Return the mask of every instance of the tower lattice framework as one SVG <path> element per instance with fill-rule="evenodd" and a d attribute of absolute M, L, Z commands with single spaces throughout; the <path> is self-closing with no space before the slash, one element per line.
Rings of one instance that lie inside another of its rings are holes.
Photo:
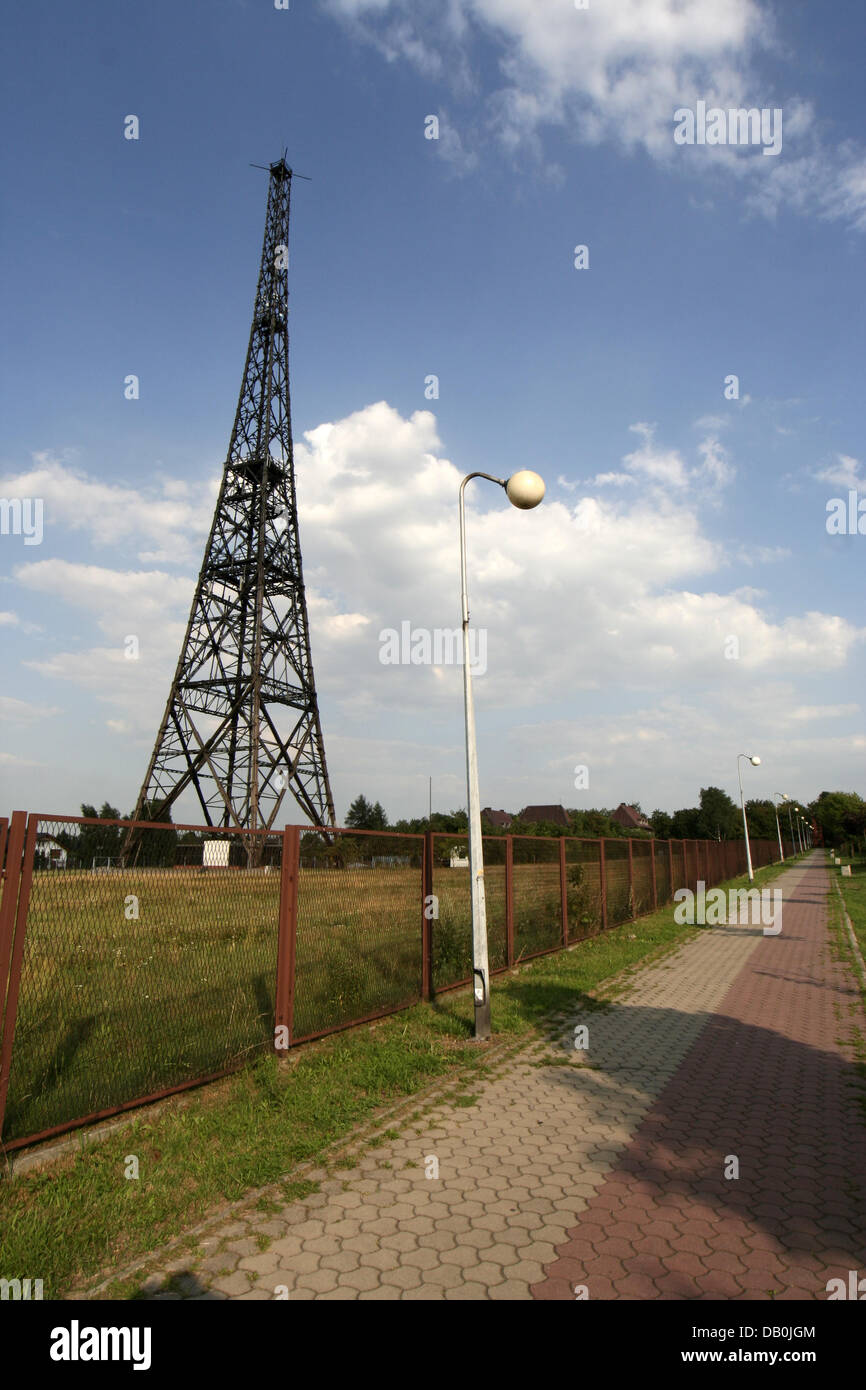
<path fill-rule="evenodd" d="M 177 668 L 135 812 L 136 819 L 162 820 L 181 793 L 194 789 L 207 825 L 269 829 L 288 791 L 315 825 L 333 825 L 335 821 L 313 674 L 297 514 L 289 397 L 288 254 L 292 170 L 283 158 L 271 165 L 264 240 L 246 363 L 218 499 Z"/>

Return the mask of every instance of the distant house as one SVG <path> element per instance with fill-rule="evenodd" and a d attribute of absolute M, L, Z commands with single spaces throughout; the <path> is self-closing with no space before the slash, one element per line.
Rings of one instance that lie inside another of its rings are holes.
<path fill-rule="evenodd" d="M 571 823 L 567 813 L 561 805 L 531 805 L 524 808 L 518 815 L 521 820 L 527 822 L 550 822 L 554 824 L 569 828 Z"/>
<path fill-rule="evenodd" d="M 451 868 L 468 868 L 470 864 L 469 857 L 464 855 L 460 847 L 454 846 L 451 851 L 449 864 Z"/>
<path fill-rule="evenodd" d="M 500 829 L 506 829 L 511 826 L 512 819 L 512 815 L 504 810 L 496 810 L 489 808 L 482 808 L 481 815 L 482 822 L 486 822 L 490 827 Z"/>
<path fill-rule="evenodd" d="M 611 819 L 627 830 L 638 830 L 651 831 L 653 826 L 632 806 L 621 803 L 616 811 L 612 813 Z"/>
<path fill-rule="evenodd" d="M 46 833 L 38 833 L 36 837 L 37 845 L 37 853 L 40 857 L 42 862 L 50 868 L 65 868 L 67 863 L 67 850 L 60 844 Z"/>

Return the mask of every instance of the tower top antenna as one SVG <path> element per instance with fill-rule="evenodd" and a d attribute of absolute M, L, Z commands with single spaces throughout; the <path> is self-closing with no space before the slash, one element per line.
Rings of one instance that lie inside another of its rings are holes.
<path fill-rule="evenodd" d="M 282 178 L 286 177 L 290 178 L 294 177 L 312 181 L 311 176 L 305 176 L 295 172 L 287 163 L 287 151 L 285 148 L 279 160 L 275 161 L 268 166 L 263 166 L 252 162 L 249 166 L 265 171 Z"/>

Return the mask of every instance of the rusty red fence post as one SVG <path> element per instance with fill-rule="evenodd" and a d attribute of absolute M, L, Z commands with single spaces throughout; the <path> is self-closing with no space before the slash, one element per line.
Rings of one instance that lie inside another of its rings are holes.
<path fill-rule="evenodd" d="M 652 890 L 653 910 L 656 911 L 658 907 L 657 876 L 656 858 L 655 853 L 656 841 L 654 836 L 650 841 L 651 849 L 651 874 Z"/>
<path fill-rule="evenodd" d="M 433 927 L 432 922 L 437 915 L 433 887 L 434 844 L 432 831 L 428 830 L 424 834 L 422 849 L 422 997 L 426 1001 L 433 997 Z"/>
<path fill-rule="evenodd" d="M 23 850 L 26 831 L 26 812 L 13 812 L 8 842 L 8 852 L 2 899 L 0 907 L 0 1027 L 1 1031 L 8 981 L 8 971 L 11 955 Z"/>
<path fill-rule="evenodd" d="M 564 948 L 568 946 L 568 916 L 567 883 L 566 850 L 565 837 L 561 836 L 559 842 L 560 885 L 561 891 L 562 943 Z"/>
<path fill-rule="evenodd" d="M 8 818 L 4 817 L 0 817 L 0 873 L 4 871 L 5 857 L 5 852 L 9 825 Z"/>
<path fill-rule="evenodd" d="M 513 888 L 513 836 L 509 834 L 506 837 L 505 884 L 506 940 L 507 964 L 509 968 L 513 967 L 514 961 L 514 911 Z"/>
<path fill-rule="evenodd" d="M 628 897 L 631 920 L 635 917 L 636 913 L 635 909 L 636 907 L 634 895 L 634 877 L 633 854 L 633 843 L 631 837 L 628 837 L 628 882 L 629 886 Z"/>
<path fill-rule="evenodd" d="M 300 827 L 287 825 L 283 830 L 282 845 L 278 937 L 277 974 L 275 997 L 275 1017 L 274 1046 L 278 1055 L 285 1056 L 292 1042 L 294 1023 L 295 972 L 300 838 Z"/>
<path fill-rule="evenodd" d="M 601 903 L 602 929 L 606 930 L 608 925 L 607 918 L 607 893 L 606 870 L 605 841 L 603 837 L 599 841 L 599 860 Z"/>
<path fill-rule="evenodd" d="M 0 1047 L 0 1141 L 2 1136 L 10 1072 L 23 960 L 27 916 L 32 881 L 38 819 L 36 815 L 29 815 L 24 830 L 25 812 L 13 812 L 13 823 L 9 846 L 9 872 L 4 890 L 0 918 L 0 985 L 6 997 L 2 1020 L 2 1043 Z M 4 1002 L 0 995 L 0 1006 Z"/>

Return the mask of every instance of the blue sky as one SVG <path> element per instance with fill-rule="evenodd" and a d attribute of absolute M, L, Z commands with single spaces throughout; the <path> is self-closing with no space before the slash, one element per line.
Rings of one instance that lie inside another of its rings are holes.
<path fill-rule="evenodd" d="M 313 181 L 294 183 L 290 277 L 293 422 L 314 661 L 338 817 L 361 789 L 396 816 L 424 813 L 429 773 L 440 808 L 464 801 L 460 669 L 382 666 L 379 635 L 385 627 L 457 625 L 456 486 L 464 472 L 537 469 L 549 487 L 542 509 L 520 515 L 492 488 L 474 490 L 469 524 L 473 620 L 488 632 L 488 671 L 477 682 L 483 801 L 513 810 L 532 801 L 673 808 L 696 803 L 701 785 L 736 787 L 736 753 L 758 749 L 755 794 L 864 788 L 863 535 L 827 535 L 827 500 L 866 492 L 863 437 L 864 11 L 858 3 L 790 3 L 593 0 L 584 12 L 565 0 L 331 0 L 278 10 L 266 2 L 112 4 L 20 8 L 7 22 L 4 71 L 2 439 L 0 498 L 44 498 L 42 544 L 0 534 L 0 781 L 3 806 L 69 813 L 83 800 L 134 804 L 174 667 L 236 406 L 260 252 L 267 178 L 254 168 L 280 155 Z M 783 150 L 674 145 L 674 111 L 697 104 L 783 110 Z M 140 376 L 140 400 L 123 399 L 126 374 Z M 140 661 L 123 658 L 127 634 L 140 636 Z M 122 138 L 127 114 L 140 117 L 140 139 Z M 575 765 L 589 766 L 589 789 L 573 788 Z M 589 246 L 589 269 L 574 269 L 575 245 Z M 739 376 L 739 400 L 724 399 L 727 375 Z M 440 377 L 439 399 L 424 399 L 428 374 Z M 424 139 L 429 114 L 440 120 L 439 140 Z"/>

